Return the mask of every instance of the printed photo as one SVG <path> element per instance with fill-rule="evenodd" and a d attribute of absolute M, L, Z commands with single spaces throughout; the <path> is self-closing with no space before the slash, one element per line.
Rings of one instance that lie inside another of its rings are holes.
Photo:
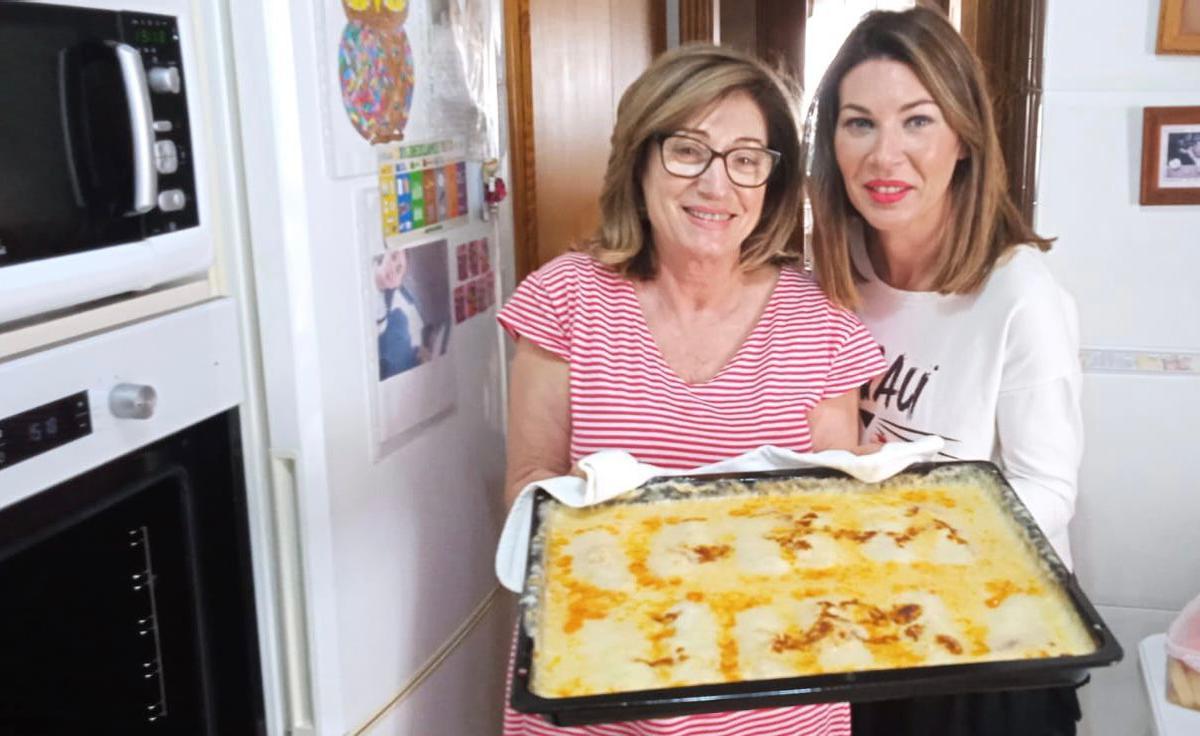
<path fill-rule="evenodd" d="M 413 247 L 390 249 L 372 259 L 376 306 L 374 318 L 378 346 L 379 380 L 383 381 L 435 359 L 446 352 L 452 322 L 446 240 L 440 240 Z"/>
<path fill-rule="evenodd" d="M 489 271 L 491 267 L 490 263 L 488 241 L 485 237 L 474 241 L 474 248 L 476 252 L 479 265 L 478 272 L 483 273 Z"/>
<path fill-rule="evenodd" d="M 468 264 L 468 251 L 470 243 L 459 243 L 456 248 L 457 270 L 457 280 L 461 282 L 467 279 L 469 275 Z"/>
<path fill-rule="evenodd" d="M 366 382 L 371 415 L 371 455 L 376 462 L 412 439 L 415 429 L 452 412 L 457 392 L 452 328 L 453 310 L 450 287 L 453 276 L 447 239 L 443 238 L 387 248 L 379 228 L 387 194 L 376 185 L 363 190 L 359 198 L 357 221 L 361 258 L 361 320 L 363 356 L 363 378 Z"/>
<path fill-rule="evenodd" d="M 1161 176 L 1163 180 L 1195 180 L 1200 181 L 1200 125 L 1195 130 L 1174 132 L 1164 131 L 1166 140 L 1165 144 L 1166 150 Z"/>

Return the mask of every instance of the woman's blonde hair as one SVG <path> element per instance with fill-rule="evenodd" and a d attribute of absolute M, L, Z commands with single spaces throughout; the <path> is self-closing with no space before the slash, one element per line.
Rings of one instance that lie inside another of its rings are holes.
<path fill-rule="evenodd" d="M 861 63 L 879 58 L 907 64 L 941 109 L 949 127 L 958 135 L 966 155 L 958 161 L 949 186 L 950 213 L 945 226 L 944 243 L 934 267 L 933 290 L 942 293 L 970 293 L 980 288 L 1006 250 L 1024 242 L 1048 251 L 1051 241 L 1036 234 L 1023 219 L 1009 195 L 1007 177 L 985 79 L 980 63 L 956 30 L 940 12 L 923 6 L 901 12 L 877 11 L 868 14 L 849 35 L 825 73 L 815 93 L 815 130 L 812 135 L 812 168 L 809 181 L 814 223 L 813 254 L 818 277 L 830 299 L 850 308 L 859 304 L 854 272 L 849 253 L 849 227 L 854 211 L 835 157 L 834 142 L 840 106 L 840 85 L 845 76 Z"/>
<path fill-rule="evenodd" d="M 677 131 L 691 119 L 735 91 L 746 92 L 756 101 L 766 121 L 768 134 L 767 146 L 783 154 L 768 182 L 760 221 L 742 244 L 740 262 L 747 270 L 769 262 L 795 261 L 800 255 L 800 246 L 793 238 L 802 201 L 803 170 L 798 110 L 799 90 L 787 77 L 754 58 L 732 49 L 705 44 L 686 45 L 659 56 L 626 90 L 620 100 L 600 202 L 601 223 L 593 239 L 583 244 L 581 249 L 629 278 L 653 279 L 658 267 L 641 182 L 647 161 L 658 160 L 648 155 L 661 136 Z"/>

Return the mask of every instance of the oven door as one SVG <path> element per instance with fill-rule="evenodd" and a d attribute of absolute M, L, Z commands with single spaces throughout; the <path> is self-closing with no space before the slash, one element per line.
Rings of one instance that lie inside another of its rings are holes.
<path fill-rule="evenodd" d="M 0 693 L 0 734 L 56 734 L 114 733 L 222 736 L 262 732 L 261 688 L 253 610 L 245 504 L 234 447 L 237 411 L 229 411 L 0 511 Z"/>
<path fill-rule="evenodd" d="M 173 736 L 256 736 L 266 731 L 246 483 L 238 416 L 242 401 L 241 360 L 234 303 L 219 299 L 12 359 L 0 361 L 0 402 L 0 735 L 53 736 L 169 734 Z"/>
<path fill-rule="evenodd" d="M 1 3 L 0 8 L 0 132 L 0 230 L 0 267 L 141 239 L 143 221 L 138 217 L 155 207 L 157 184 L 149 91 L 139 51 L 121 42 L 120 16 L 117 12 L 23 3 Z"/>

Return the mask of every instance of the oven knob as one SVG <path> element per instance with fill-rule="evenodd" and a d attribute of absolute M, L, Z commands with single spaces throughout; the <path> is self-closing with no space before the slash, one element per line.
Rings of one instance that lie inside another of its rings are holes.
<path fill-rule="evenodd" d="M 148 419 L 153 415 L 157 398 L 156 391 L 149 385 L 123 383 L 114 387 L 110 393 L 109 400 L 109 407 L 112 414 L 118 418 L 129 419 Z"/>
<path fill-rule="evenodd" d="M 151 90 L 157 93 L 167 93 L 176 94 L 181 91 L 181 82 L 179 72 L 176 67 L 152 67 L 147 74 L 147 81 Z"/>
<path fill-rule="evenodd" d="M 183 209 L 187 202 L 187 197 L 183 190 L 177 189 L 171 189 L 160 192 L 157 200 L 159 209 L 165 212 L 177 211 Z"/>

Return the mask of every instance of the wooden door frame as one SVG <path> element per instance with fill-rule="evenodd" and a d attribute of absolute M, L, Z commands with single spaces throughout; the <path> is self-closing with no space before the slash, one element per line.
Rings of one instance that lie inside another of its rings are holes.
<path fill-rule="evenodd" d="M 540 266 L 545 255 L 539 241 L 539 211 L 537 191 L 538 176 L 535 125 L 534 75 L 533 62 L 531 0 L 503 0 L 503 10 L 509 163 L 509 190 L 512 201 L 514 245 L 514 274 L 516 283 Z M 666 45 L 666 0 L 648 0 L 646 6 L 650 14 L 645 20 L 653 53 L 663 50 Z M 546 140 L 548 150 L 554 141 Z M 554 199 L 548 195 L 545 200 L 550 203 Z"/>
<path fill-rule="evenodd" d="M 508 119 L 508 143 L 510 158 L 510 195 L 512 199 L 515 279 L 517 283 L 538 266 L 538 251 L 535 151 L 529 0 L 503 0 L 504 21 L 506 88 Z"/>
<path fill-rule="evenodd" d="M 1011 197 L 1028 222 L 1032 222 L 1037 202 L 1036 194 L 1039 134 L 1043 88 L 1046 0 L 961 0 L 961 33 L 980 58 L 987 76 L 996 118 L 998 133 L 1006 164 Z"/>

